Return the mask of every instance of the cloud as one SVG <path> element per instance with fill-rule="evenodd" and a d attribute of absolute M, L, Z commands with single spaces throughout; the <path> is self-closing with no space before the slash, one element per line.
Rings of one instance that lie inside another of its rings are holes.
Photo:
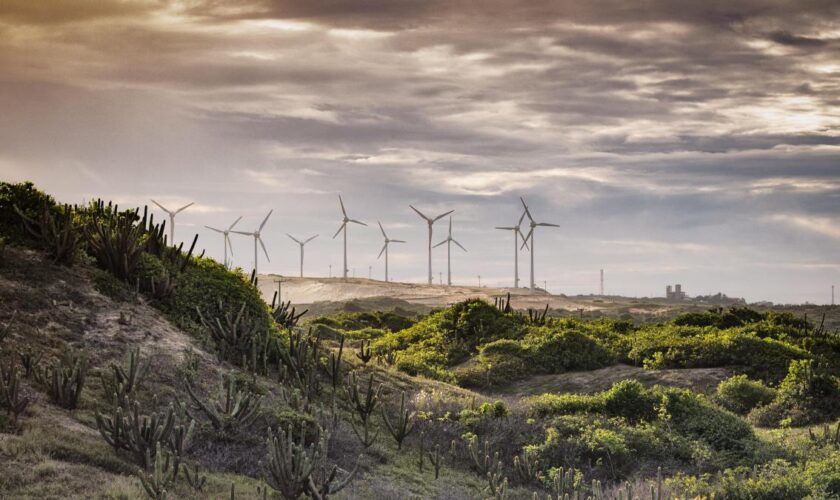
<path fill-rule="evenodd" d="M 819 217 L 797 214 L 777 214 L 770 217 L 770 220 L 788 225 L 798 229 L 814 233 L 834 239 L 840 240 L 840 222 L 828 217 Z"/>

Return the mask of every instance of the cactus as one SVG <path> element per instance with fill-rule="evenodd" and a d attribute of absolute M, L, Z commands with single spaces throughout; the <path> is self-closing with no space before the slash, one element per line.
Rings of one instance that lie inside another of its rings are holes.
<path fill-rule="evenodd" d="M 491 459 L 492 454 L 489 441 L 485 441 L 483 453 L 478 449 L 477 439 L 475 437 L 468 441 L 468 451 L 474 467 L 477 472 L 482 476 L 486 476 L 492 469 L 495 462 Z M 495 458 L 498 459 L 498 451 L 495 455 Z"/>
<path fill-rule="evenodd" d="M 322 447 L 320 442 L 313 442 L 307 447 L 304 442 L 306 430 L 305 426 L 301 426 L 299 436 L 296 442 L 293 429 L 290 425 L 287 430 L 274 433 L 269 428 L 267 442 L 268 453 L 267 460 L 267 481 L 270 486 L 281 494 L 286 500 L 297 500 L 310 486 L 311 476 L 321 455 L 320 451 Z"/>
<path fill-rule="evenodd" d="M 17 310 L 15 310 L 6 325 L 0 328 L 0 343 L 10 334 L 12 324 L 17 315 Z"/>
<path fill-rule="evenodd" d="M 7 411 L 12 417 L 12 422 L 16 423 L 18 417 L 26 408 L 31 400 L 20 395 L 20 382 L 16 367 L 11 363 L 6 367 L 0 366 L 0 406 L 5 407 Z"/>
<path fill-rule="evenodd" d="M 392 422 L 383 407 L 382 414 L 383 420 L 389 432 L 394 438 L 398 445 L 398 450 L 401 449 L 403 441 L 414 429 L 414 419 L 417 412 L 406 410 L 406 395 L 404 390 L 401 394 L 400 407 L 396 421 Z"/>
<path fill-rule="evenodd" d="M 511 296 L 509 291 L 505 297 L 496 297 L 494 300 L 496 308 L 505 313 L 509 313 L 513 311 L 510 304 L 511 300 Z"/>
<path fill-rule="evenodd" d="M 99 265 L 121 280 L 127 280 L 133 275 L 142 255 L 144 250 L 142 242 L 144 234 L 144 229 L 135 223 L 138 213 L 118 213 L 115 206 L 112 212 L 109 205 L 109 212 L 103 214 L 94 212 L 90 226 L 86 230 L 86 239 L 88 243 L 88 247 L 96 258 Z"/>
<path fill-rule="evenodd" d="M 23 369 L 23 375 L 28 378 L 32 376 L 39 365 L 42 358 L 42 354 L 35 355 L 32 351 L 27 349 L 27 350 L 18 352 L 18 356 L 21 362 Z"/>
<path fill-rule="evenodd" d="M 823 425 L 823 426 L 821 435 L 813 432 L 811 428 L 808 429 L 809 438 L 817 447 L 824 447 L 829 445 L 836 446 L 840 446 L 840 420 L 833 431 L 832 431 L 828 423 Z"/>
<path fill-rule="evenodd" d="M 243 302 L 235 314 L 229 310 L 221 317 L 208 318 L 196 307 L 201 323 L 209 332 L 215 344 L 220 358 L 252 371 L 265 374 L 268 370 L 269 363 L 276 350 L 276 339 L 270 332 L 259 329 L 255 327 L 246 312 L 246 303 Z M 219 301 L 219 310 L 225 310 L 223 303 Z"/>
<path fill-rule="evenodd" d="M 324 500 L 328 499 L 330 495 L 334 495 L 346 487 L 355 475 L 359 465 L 359 459 L 357 459 L 355 466 L 342 480 L 336 481 L 338 470 L 337 466 L 330 467 L 327 460 L 328 456 L 328 447 L 330 436 L 328 432 L 324 430 L 319 432 L 321 436 L 319 454 L 319 464 L 310 476 L 306 494 L 312 498 Z"/>
<path fill-rule="evenodd" d="M 86 355 L 69 352 L 67 354 L 47 367 L 39 367 L 34 373 L 36 381 L 46 387 L 47 391 L 54 402 L 66 409 L 75 409 L 78 404 L 84 385 L 88 369 Z"/>
<path fill-rule="evenodd" d="M 492 462 L 489 463 L 488 470 L 486 474 L 487 482 L 488 486 L 486 491 L 491 495 L 494 500 L 503 500 L 507 498 L 507 493 L 508 479 L 503 474 L 503 466 L 498 453 L 496 453 Z"/>
<path fill-rule="evenodd" d="M 235 378 L 232 373 L 228 375 L 227 384 L 221 382 L 221 402 L 205 403 L 196 395 L 188 380 L 185 384 L 186 390 L 191 398 L 208 418 L 215 429 L 226 434 L 234 434 L 251 423 L 258 416 L 263 396 L 250 391 L 237 389 Z"/>
<path fill-rule="evenodd" d="M 362 390 L 357 380 L 355 373 L 348 374 L 348 381 L 344 388 L 345 398 L 346 403 L 354 413 L 354 418 L 350 418 L 350 423 L 353 430 L 365 448 L 367 448 L 372 445 L 378 435 L 378 431 L 373 435 L 369 434 L 371 425 L 370 418 L 380 401 L 382 387 L 381 383 L 374 389 L 374 379 L 373 374 L 370 374 L 366 389 Z M 356 423 L 356 417 L 359 420 L 360 430 Z"/>
<path fill-rule="evenodd" d="M 357 358 L 362 361 L 362 363 L 366 365 L 372 358 L 373 354 L 370 346 L 372 342 L 363 340 L 362 341 L 359 349 L 356 353 Z"/>
<path fill-rule="evenodd" d="M 124 397 L 133 394 L 135 390 L 139 385 L 149 368 L 151 362 L 141 363 L 139 348 L 127 352 L 123 367 L 114 363 L 110 365 L 114 375 L 114 380 L 111 392 L 117 394 L 118 401 L 122 401 Z"/>
<path fill-rule="evenodd" d="M 171 455 L 163 451 L 160 443 L 157 443 L 154 459 L 147 454 L 146 462 L 151 464 L 152 472 L 149 474 L 141 473 L 140 478 L 144 488 L 149 497 L 158 500 L 167 500 L 167 490 L 177 477 L 173 472 L 171 460 Z"/>
<path fill-rule="evenodd" d="M 536 326 L 540 326 L 545 325 L 546 321 L 547 314 L 549 309 L 549 304 L 546 304 L 546 307 L 541 311 L 533 310 L 529 308 L 528 311 L 528 323 Z"/>
<path fill-rule="evenodd" d="M 418 470 L 423 473 L 424 467 L 424 462 L 426 450 L 425 449 L 425 432 L 421 431 L 419 438 Z"/>
<path fill-rule="evenodd" d="M 531 454 L 525 450 L 519 455 L 514 457 L 513 462 L 513 467 L 519 481 L 524 484 L 528 484 L 539 478 L 540 474 L 539 466 L 540 464 L 539 460 L 532 460 Z"/>
<path fill-rule="evenodd" d="M 429 452 L 428 455 L 429 460 L 433 467 L 436 481 L 439 477 L 440 471 L 443 461 L 443 458 L 440 451 L 440 445 L 436 444 L 433 452 Z"/>
<path fill-rule="evenodd" d="M 394 349 L 388 349 L 382 353 L 377 354 L 377 362 L 381 365 L 392 366 L 396 363 L 398 356 L 398 352 Z"/>
<path fill-rule="evenodd" d="M 198 492 L 202 491 L 207 479 L 207 476 L 201 474 L 197 466 L 190 468 L 187 464 L 183 464 L 183 475 L 187 483 L 194 491 Z"/>
<path fill-rule="evenodd" d="M 23 220 L 25 228 L 45 247 L 56 264 L 73 265 L 82 241 L 82 232 L 75 220 L 74 212 L 69 205 L 54 208 L 44 203 L 38 221 L 34 220 L 26 215 L 15 205 L 14 209 Z"/>
<path fill-rule="evenodd" d="M 311 330 L 305 334 L 298 331 L 290 331 L 288 348 L 279 350 L 280 358 L 283 366 L 279 371 L 284 381 L 292 384 L 308 397 L 318 393 L 319 389 L 317 370 L 320 358 L 320 339 L 312 336 Z"/>
<path fill-rule="evenodd" d="M 290 330 L 296 327 L 301 317 L 307 313 L 308 309 L 300 313 L 296 313 L 296 309 L 291 306 L 291 301 L 284 302 L 281 300 L 278 305 L 276 303 L 278 296 L 277 292 L 275 292 L 272 300 L 271 309 L 271 314 L 278 326 L 285 329 Z"/>
<path fill-rule="evenodd" d="M 336 391 L 341 379 L 341 362 L 343 353 L 343 349 L 345 341 L 345 337 L 341 336 L 339 340 L 339 346 L 338 353 L 330 352 L 327 364 L 325 368 L 330 380 L 334 392 Z"/>

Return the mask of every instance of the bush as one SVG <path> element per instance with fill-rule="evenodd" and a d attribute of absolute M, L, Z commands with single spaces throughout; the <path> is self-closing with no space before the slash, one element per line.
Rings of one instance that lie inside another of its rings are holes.
<path fill-rule="evenodd" d="M 530 329 L 522 342 L 528 353 L 527 358 L 528 364 L 536 368 L 543 373 L 559 373 L 571 370 L 590 370 L 612 365 L 615 361 L 613 354 L 592 338 L 578 331 L 572 330 L 561 330 L 550 327 L 538 327 Z"/>
<path fill-rule="evenodd" d="M 655 419 L 656 415 L 656 407 L 659 398 L 654 392 L 646 389 L 637 380 L 625 380 L 616 383 L 608 390 L 599 395 L 602 401 L 604 414 L 613 417 L 621 417 L 631 422 Z"/>
<path fill-rule="evenodd" d="M 737 414 L 744 415 L 748 413 L 755 408 L 770 403 L 775 397 L 776 391 L 759 381 L 750 380 L 746 375 L 737 375 L 721 382 L 717 387 L 715 397 L 715 401 L 725 408 Z"/>
<path fill-rule="evenodd" d="M 809 461 L 805 464 L 804 477 L 806 483 L 811 489 L 814 498 L 840 498 L 840 454 L 835 452 L 827 454 L 825 458 Z"/>
<path fill-rule="evenodd" d="M 25 228 L 21 216 L 16 212 L 15 207 L 19 208 L 24 215 L 34 220 L 39 219 L 45 205 L 51 208 L 55 207 L 56 203 L 52 196 L 48 195 L 34 187 L 33 183 L 29 182 L 15 183 L 0 182 L 0 234 L 8 243 L 34 243 L 34 237 Z"/>
<path fill-rule="evenodd" d="M 798 426 L 824 422 L 840 416 L 840 381 L 823 368 L 808 360 L 799 360 L 791 363 L 787 375 L 780 385 L 775 399 L 770 403 L 751 412 L 749 418 L 757 425 L 765 426 L 790 425 Z"/>

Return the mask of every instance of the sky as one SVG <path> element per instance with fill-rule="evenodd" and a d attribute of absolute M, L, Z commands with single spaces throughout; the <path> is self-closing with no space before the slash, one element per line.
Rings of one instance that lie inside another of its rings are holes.
<path fill-rule="evenodd" d="M 390 273 L 398 281 L 424 282 L 426 275 L 426 225 L 407 205 L 434 215 L 453 209 L 453 235 L 468 251 L 452 248 L 453 282 L 507 287 L 513 283 L 513 235 L 493 228 L 517 222 L 523 196 L 538 221 L 559 224 L 559 228 L 539 227 L 535 237 L 536 280 L 554 293 L 597 294 L 599 269 L 604 269 L 606 293 L 661 297 L 667 284 L 681 283 L 690 295 L 721 292 L 755 301 L 827 303 L 840 274 L 840 3 L 835 0 L 705 0 L 701 2 L 592 0 L 465 1 L 461 0 L 183 0 L 0 0 L 0 180 L 31 180 L 64 202 L 103 197 L 131 207 L 154 198 L 168 206 L 196 203 L 178 216 L 176 241 L 199 233 L 199 247 L 221 260 L 223 239 L 203 225 L 226 226 L 242 215 L 238 229 L 251 230 L 273 209 L 263 234 L 271 261 L 260 260 L 260 270 L 289 275 L 298 273 L 298 246 L 286 236 L 321 235 L 306 246 L 306 275 L 340 274 L 342 241 L 330 239 L 340 224 L 339 192 L 351 216 L 369 224 L 349 227 L 349 267 L 356 276 L 382 278 L 380 220 L 391 238 L 408 241 L 390 246 Z M 253 240 L 234 237 L 234 264 L 252 269 Z M 446 271 L 446 253 L 442 246 L 434 250 L 434 276 Z M 435 226 L 435 244 L 445 237 L 445 220 Z M 520 273 L 527 279 L 529 254 L 522 251 Z"/>

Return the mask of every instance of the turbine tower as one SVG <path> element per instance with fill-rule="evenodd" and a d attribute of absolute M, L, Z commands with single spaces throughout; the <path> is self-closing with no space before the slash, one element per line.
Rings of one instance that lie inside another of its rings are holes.
<path fill-rule="evenodd" d="M 520 249 L 519 243 L 518 242 L 519 236 L 522 236 L 524 242 L 525 240 L 524 248 L 530 249 L 524 236 L 520 229 L 521 224 L 526 214 L 524 210 L 519 220 L 515 226 L 505 227 L 495 227 L 495 229 L 502 230 L 508 230 L 513 231 L 514 235 L 514 272 L 515 270 L 514 288 L 519 288 L 518 256 Z"/>
<path fill-rule="evenodd" d="M 540 226 L 551 227 L 558 227 L 560 225 L 542 222 L 537 223 L 533 218 L 523 198 L 519 197 L 522 203 L 526 214 L 529 220 L 530 229 L 528 234 L 526 236 L 523 248 L 530 238 L 530 289 L 533 293 L 535 289 L 534 264 L 534 255 L 535 251 L 534 244 L 534 238 L 535 228 Z"/>
<path fill-rule="evenodd" d="M 384 238 L 384 245 L 377 258 L 381 258 L 382 254 L 385 253 L 385 282 L 389 282 L 388 263 L 388 248 L 390 243 L 406 243 L 402 240 L 393 239 L 389 239 L 382 226 L 381 222 L 377 221 L 381 231 Z"/>
<path fill-rule="evenodd" d="M 254 232 L 230 231 L 234 233 L 249 236 L 253 236 L 254 240 L 254 272 L 255 276 L 258 276 L 258 243 L 262 248 L 267 259 L 270 263 L 270 259 L 268 255 L 267 250 L 261 238 L 261 232 L 267 222 L 268 219 L 274 210 L 270 210 L 258 228 Z"/>
<path fill-rule="evenodd" d="M 299 244 L 300 248 L 300 275 L 301 279 L 304 275 L 303 273 L 304 261 L 304 245 L 309 242 L 318 237 L 318 234 L 315 235 L 303 241 L 301 241 L 286 233 L 287 236 L 294 241 Z"/>
<path fill-rule="evenodd" d="M 466 252 L 467 250 L 457 241 L 452 237 L 452 218 L 450 215 L 449 222 L 449 229 L 447 238 L 442 241 L 434 246 L 435 247 L 442 246 L 445 242 L 447 245 L 447 285 L 450 286 L 452 285 L 451 278 L 451 243 L 455 243 L 459 247 Z"/>
<path fill-rule="evenodd" d="M 175 245 L 174 236 L 175 220 L 175 216 L 190 206 L 194 204 L 194 202 L 191 202 L 175 211 L 172 211 L 164 207 L 159 203 L 153 199 L 151 201 L 161 209 L 169 215 L 170 222 L 169 239 L 169 244 L 173 246 Z"/>
<path fill-rule="evenodd" d="M 432 273 L 432 243 L 433 223 L 455 211 L 451 210 L 440 215 L 432 219 L 428 217 L 411 205 L 409 205 L 418 215 L 427 221 L 428 225 L 428 283 L 430 286 L 433 282 Z"/>
<path fill-rule="evenodd" d="M 333 237 L 334 240 L 338 235 L 338 234 L 343 232 L 343 278 L 346 279 L 348 274 L 347 259 L 347 224 L 350 222 L 365 226 L 368 226 L 363 222 L 349 218 L 340 195 L 339 196 L 340 205 L 343 217 L 341 225 Z"/>
<path fill-rule="evenodd" d="M 231 241 L 229 237 L 229 234 L 235 225 L 241 220 L 242 216 L 240 216 L 227 229 L 223 230 L 204 225 L 206 228 L 221 234 L 223 235 L 224 251 L 224 265 L 226 268 L 230 268 L 228 257 L 228 248 L 230 248 L 230 253 L 233 257 L 233 253 Z"/>

